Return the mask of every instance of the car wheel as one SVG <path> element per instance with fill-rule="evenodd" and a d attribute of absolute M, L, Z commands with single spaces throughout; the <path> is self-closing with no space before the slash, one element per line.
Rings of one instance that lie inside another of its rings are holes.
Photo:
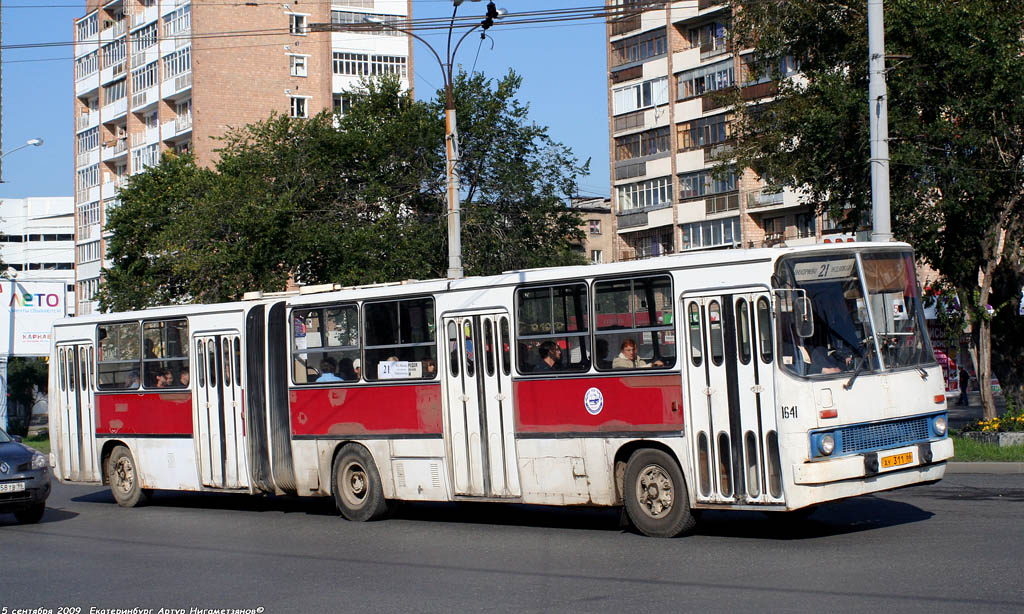
<path fill-rule="evenodd" d="M 346 519 L 353 521 L 368 521 L 380 518 L 386 514 L 388 506 L 383 494 L 380 477 L 372 457 L 366 449 L 358 445 L 349 444 L 343 447 L 336 457 L 332 467 L 332 492 L 337 508 Z"/>
<path fill-rule="evenodd" d="M 141 488 L 140 477 L 137 470 L 137 466 L 129 449 L 124 446 L 116 446 L 108 458 L 106 469 L 107 479 L 114 497 L 118 504 L 123 507 L 136 507 L 148 499 L 147 495 L 148 489 Z"/>
<path fill-rule="evenodd" d="M 624 479 L 624 495 L 626 511 L 633 525 L 643 534 L 654 537 L 674 537 L 692 529 L 696 523 L 696 518 L 691 512 L 685 483 L 681 470 L 673 458 L 663 451 L 652 449 L 637 450 L 631 457 L 626 468 Z"/>
<path fill-rule="evenodd" d="M 14 513 L 16 520 L 21 524 L 34 524 L 40 522 L 45 512 L 46 506 L 45 501 L 33 505 L 29 507 Z"/>

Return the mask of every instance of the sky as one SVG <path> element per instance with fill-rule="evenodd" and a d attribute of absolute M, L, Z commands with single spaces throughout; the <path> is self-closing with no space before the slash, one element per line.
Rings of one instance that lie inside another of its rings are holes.
<path fill-rule="evenodd" d="M 607 196 L 609 192 L 609 168 L 605 28 L 601 19 L 502 27 L 499 21 L 489 32 L 490 38 L 479 45 L 480 38 L 471 34 L 457 53 L 456 64 L 498 79 L 511 68 L 525 78 L 518 99 L 529 106 L 531 121 L 549 128 L 552 138 L 570 147 L 581 162 L 591 158 L 591 175 L 579 179 L 579 193 L 583 196 Z M 2 149 L 4 153 L 0 198 L 74 196 L 73 46 L 2 50 Z M 4 0 L 2 9 L 2 46 L 73 41 L 73 21 L 86 13 L 84 0 Z M 440 69 L 428 50 L 416 41 L 414 68 L 417 97 L 429 96 L 442 85 Z M 513 14 L 525 11 L 600 5 L 592 2 L 550 2 L 527 0 L 496 0 L 497 6 Z M 413 18 L 452 16 L 451 0 L 413 0 Z M 485 15 L 487 2 L 466 1 L 458 8 L 458 16 Z M 436 49 L 444 51 L 446 32 L 430 31 L 422 34 Z M 44 145 L 12 151 L 32 138 L 43 138 Z"/>

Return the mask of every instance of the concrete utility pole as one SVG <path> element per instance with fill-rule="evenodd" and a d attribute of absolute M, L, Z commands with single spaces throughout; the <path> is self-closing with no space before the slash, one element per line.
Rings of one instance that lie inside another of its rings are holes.
<path fill-rule="evenodd" d="M 891 241 L 888 131 L 887 106 L 887 95 L 885 77 L 884 24 L 883 15 L 883 0 L 868 0 L 869 76 L 870 148 L 872 211 L 872 228 L 871 241 L 886 242 Z"/>

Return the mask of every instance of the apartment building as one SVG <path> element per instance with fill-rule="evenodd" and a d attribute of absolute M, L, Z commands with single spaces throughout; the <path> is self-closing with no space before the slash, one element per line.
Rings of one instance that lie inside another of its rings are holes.
<path fill-rule="evenodd" d="M 583 241 L 573 246 L 590 264 L 599 264 L 613 261 L 613 255 L 615 247 L 615 218 L 612 211 L 610 198 L 604 198 L 574 197 L 569 205 L 581 215 L 581 229 L 585 235 Z"/>
<path fill-rule="evenodd" d="M 69 197 L 35 197 L 20 199 L 6 198 L 0 200 L 0 219 L 3 223 L 3 231 L 0 235 L 0 257 L 7 277 L 20 281 L 60 282 L 65 284 L 66 292 L 65 302 L 69 314 L 74 314 L 74 266 L 75 256 L 74 233 L 74 199 Z"/>
<path fill-rule="evenodd" d="M 768 99 L 775 88 L 769 79 L 754 80 L 749 53 L 731 48 L 728 34 L 731 12 L 726 0 L 705 0 L 658 3 L 641 0 L 609 0 L 622 12 L 607 25 L 607 59 L 609 70 L 609 120 L 613 206 L 617 223 L 616 260 L 650 257 L 680 251 L 811 243 L 821 240 L 822 220 L 790 190 L 774 194 L 762 192 L 760 180 L 748 169 L 735 169 L 726 176 L 713 176 L 713 157 L 732 148 L 732 110 L 723 104 L 719 91 L 738 88 L 745 100 Z M 797 72 L 791 60 L 782 57 L 779 68 L 788 76 Z"/>
<path fill-rule="evenodd" d="M 225 2 L 218 0 L 87 0 L 85 15 L 75 21 L 75 129 L 76 300 L 80 313 L 92 313 L 105 256 L 104 224 L 108 210 L 118 205 L 118 191 L 131 175 L 157 163 L 164 151 L 192 151 L 201 165 L 212 165 L 216 160 L 217 139 L 230 129 L 267 118 L 272 112 L 307 118 L 325 109 L 343 110 L 350 101 L 350 92 L 362 77 L 397 72 L 407 88 L 412 89 L 412 39 L 398 30 L 347 32 L 313 31 L 312 25 L 362 23 L 367 19 L 394 25 L 411 17 L 411 0 L 338 0 L 330 2 Z"/>

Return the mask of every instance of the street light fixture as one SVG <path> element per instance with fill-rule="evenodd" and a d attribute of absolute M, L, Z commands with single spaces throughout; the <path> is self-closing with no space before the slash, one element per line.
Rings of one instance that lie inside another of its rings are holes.
<path fill-rule="evenodd" d="M 21 145 L 13 149 L 6 152 L 0 153 L 0 159 L 1 159 L 14 152 L 30 146 L 41 146 L 44 142 L 42 138 L 31 138 Z M 2 176 L 2 166 L 0 166 L 0 183 L 4 183 Z"/>
<path fill-rule="evenodd" d="M 380 17 L 368 16 L 364 18 L 364 22 L 405 33 L 419 41 L 432 53 L 437 60 L 442 72 L 445 94 L 447 191 L 448 211 L 449 263 L 447 278 L 458 279 L 464 276 L 461 245 L 461 217 L 460 188 L 456 167 L 459 161 L 456 113 L 453 95 L 453 68 L 454 58 L 463 41 L 473 32 L 479 28 L 486 30 L 492 26 L 495 19 L 507 14 L 506 9 L 497 9 L 493 1 L 489 2 L 484 20 L 468 29 L 452 48 L 452 35 L 458 7 L 465 0 L 453 0 L 453 13 L 450 21 L 445 58 L 441 58 L 440 54 L 425 40 L 410 30 L 387 23 Z"/>

